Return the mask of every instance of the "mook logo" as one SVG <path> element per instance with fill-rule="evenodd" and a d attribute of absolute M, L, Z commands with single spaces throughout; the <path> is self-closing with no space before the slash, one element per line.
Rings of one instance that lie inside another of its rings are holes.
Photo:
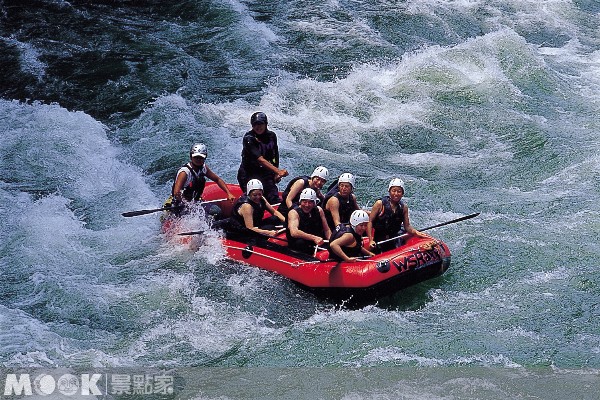
<path fill-rule="evenodd" d="M 4 396 L 26 396 L 35 394 L 43 396 L 54 394 L 61 394 L 67 396 L 80 395 L 87 396 L 116 395 L 146 395 L 151 394 L 170 395 L 174 394 L 174 379 L 173 375 L 140 373 L 128 374 L 115 374 L 85 373 L 78 376 L 68 373 L 58 374 L 40 373 L 36 375 L 27 373 L 15 374 L 10 373 L 6 375 L 4 390 Z"/>
<path fill-rule="evenodd" d="M 70 374 L 64 374 L 56 378 L 49 374 L 42 374 L 35 376 L 32 381 L 30 374 L 25 373 L 23 374 L 7 374 L 5 383 L 4 396 L 8 396 L 33 395 L 34 393 L 44 396 L 53 394 L 57 392 L 67 396 L 72 396 L 79 393 L 82 395 L 103 395 L 98 384 L 104 376 L 101 374 L 82 374 L 81 379 L 74 375 Z"/>

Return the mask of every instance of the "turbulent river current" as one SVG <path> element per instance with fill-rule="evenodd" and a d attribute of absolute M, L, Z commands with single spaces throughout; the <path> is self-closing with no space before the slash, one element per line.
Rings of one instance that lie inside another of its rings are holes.
<path fill-rule="evenodd" d="M 0 0 L 0 393 L 27 393 L 26 376 L 31 376 L 32 395 L 64 395 L 69 389 L 58 377 L 72 375 L 81 398 L 141 396 L 206 399 L 279 398 L 386 399 L 595 399 L 600 391 L 600 73 L 600 3 L 592 0 L 286 0 L 187 0 L 175 2 L 144 0 Z M 190 144 L 203 141 L 209 148 L 207 165 L 226 181 L 235 183 L 243 137 L 253 111 L 264 111 L 279 139 L 282 165 L 292 177 L 311 172 L 316 165 L 326 165 L 333 177 L 347 171 L 356 174 L 356 192 L 361 206 L 368 206 L 385 193 L 391 177 L 404 179 L 412 224 L 418 229 L 480 211 L 479 217 L 427 232 L 449 244 L 453 262 L 445 274 L 357 310 L 322 301 L 281 277 L 225 258 L 217 232 L 207 231 L 191 250 L 168 241 L 160 232 L 159 214 L 124 219 L 123 211 L 160 207 L 169 194 L 176 169 L 187 161 Z M 134 393 L 139 376 L 154 384 Z M 173 379 L 158 386 L 160 376 Z"/>

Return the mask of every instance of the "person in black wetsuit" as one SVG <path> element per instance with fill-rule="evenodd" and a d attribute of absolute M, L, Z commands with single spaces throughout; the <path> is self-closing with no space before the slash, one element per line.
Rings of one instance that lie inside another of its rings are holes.
<path fill-rule="evenodd" d="M 288 184 L 282 195 L 282 200 L 278 209 L 287 219 L 287 214 L 294 206 L 299 204 L 301 192 L 305 189 L 310 188 L 314 190 L 319 201 L 324 205 L 324 195 L 320 192 L 327 180 L 328 174 L 328 169 L 322 166 L 316 167 L 311 176 L 299 176 L 292 179 Z"/>
<path fill-rule="evenodd" d="M 393 178 L 388 185 L 388 195 L 376 201 L 371 210 L 368 228 L 369 246 L 371 250 L 377 250 L 382 252 L 396 248 L 401 243 L 401 238 L 378 245 L 379 242 L 399 236 L 405 233 L 411 235 L 415 235 L 425 237 L 429 237 L 428 235 L 420 232 L 410 225 L 408 206 L 402 199 L 404 192 L 404 182 L 398 178 Z"/>
<path fill-rule="evenodd" d="M 243 138 L 243 147 L 241 155 L 241 162 L 237 176 L 238 182 L 243 192 L 247 192 L 247 183 L 252 179 L 256 179 L 260 180 L 264 188 L 264 196 L 270 203 L 275 204 L 281 201 L 276 184 L 284 177 L 288 175 L 288 171 L 284 169 L 279 169 L 279 152 L 276 134 L 267 128 L 268 120 L 266 115 L 262 112 L 255 112 L 251 117 L 250 121 L 253 129 L 246 133 Z"/>
<path fill-rule="evenodd" d="M 360 255 L 373 256 L 375 254 L 371 252 L 362 245 L 362 236 L 366 232 L 369 219 L 369 215 L 364 210 L 355 210 L 351 215 L 349 225 L 342 224 L 337 227 L 330 239 L 330 257 L 336 260 L 343 261 L 355 261 Z"/>
<path fill-rule="evenodd" d="M 312 253 L 316 246 L 320 246 L 324 245 L 326 238 L 331 237 L 331 232 L 327 224 L 323 210 L 317 204 L 319 200 L 315 191 L 310 188 L 306 188 L 300 193 L 299 200 L 299 204 L 294 206 L 288 213 L 288 227 L 286 231 L 286 236 L 289 248 L 308 253 Z"/>

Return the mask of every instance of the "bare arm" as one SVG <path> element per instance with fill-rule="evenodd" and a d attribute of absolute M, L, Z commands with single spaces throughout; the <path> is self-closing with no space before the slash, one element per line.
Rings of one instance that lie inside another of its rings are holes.
<path fill-rule="evenodd" d="M 361 253 L 366 256 L 373 257 L 371 256 L 375 256 L 376 255 L 363 246 L 362 248 L 361 246 Z"/>
<path fill-rule="evenodd" d="M 356 259 L 355 257 L 351 258 L 347 256 L 341 248 L 343 246 L 347 247 L 351 245 L 355 242 L 354 236 L 350 233 L 345 233 L 340 237 L 336 239 L 330 243 L 330 250 L 337 255 L 344 261 L 352 261 Z"/>
<path fill-rule="evenodd" d="M 260 165 L 261 165 L 272 172 L 276 177 L 280 179 L 288 175 L 288 171 L 284 169 L 279 169 L 268 161 L 262 156 L 259 156 L 257 159 Z"/>
<path fill-rule="evenodd" d="M 254 226 L 252 215 L 253 210 L 251 204 L 243 204 L 238 211 L 243 218 L 245 227 L 248 229 L 263 235 L 272 236 L 276 235 L 276 231 L 267 230 L 259 228 Z"/>
<path fill-rule="evenodd" d="M 182 201 L 182 192 L 184 188 L 185 183 L 187 179 L 187 173 L 184 171 L 180 171 L 176 177 L 176 180 L 173 189 L 173 194 L 174 198 L 178 201 Z"/>
<path fill-rule="evenodd" d="M 296 210 L 292 209 L 288 214 L 288 227 L 290 231 L 290 235 L 295 238 L 298 238 L 313 242 L 317 245 L 322 245 L 324 242 L 323 238 L 318 236 L 309 234 L 303 231 L 298 228 L 299 224 L 299 216 Z"/>
<path fill-rule="evenodd" d="M 219 187 L 220 188 L 227 194 L 227 198 L 230 202 L 234 201 L 236 197 L 232 194 L 224 181 L 210 169 L 211 168 L 206 167 L 206 176 L 213 181 L 216 182 Z"/>
<path fill-rule="evenodd" d="M 335 197 L 331 197 L 328 201 L 326 205 L 326 208 L 331 214 L 334 225 L 334 226 L 338 226 L 341 223 L 339 213 L 339 200 Z"/>
<path fill-rule="evenodd" d="M 267 211 L 278 218 L 281 222 L 285 222 L 285 217 L 277 210 L 275 210 L 273 206 L 265 199 L 265 204 Z"/>
<path fill-rule="evenodd" d="M 358 204 L 357 200 L 356 195 L 352 194 L 350 195 L 353 200 L 354 206 L 354 210 L 359 210 L 361 209 L 359 205 Z M 368 214 L 369 212 L 365 210 Z"/>
<path fill-rule="evenodd" d="M 367 229 L 367 233 L 369 240 L 370 245 L 371 247 L 375 247 L 376 245 L 373 239 L 374 233 L 373 228 L 373 224 L 375 220 L 381 211 L 383 205 L 381 200 L 377 200 L 373 206 L 371 210 L 371 212 L 369 216 L 369 220 Z"/>
<path fill-rule="evenodd" d="M 290 209 L 292 208 L 292 201 L 294 198 L 300 194 L 304 187 L 304 183 L 302 179 L 298 179 L 292 186 L 288 195 L 285 201 L 286 204 L 289 210 Z"/>
<path fill-rule="evenodd" d="M 324 234 L 326 239 L 328 239 L 331 237 L 332 233 L 329 226 L 328 225 L 323 209 L 320 207 L 318 207 L 322 225 Z"/>

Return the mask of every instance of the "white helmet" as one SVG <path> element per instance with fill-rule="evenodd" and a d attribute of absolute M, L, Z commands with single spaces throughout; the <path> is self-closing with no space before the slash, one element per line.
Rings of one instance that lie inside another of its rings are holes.
<path fill-rule="evenodd" d="M 309 188 L 305 188 L 307 189 L 303 189 L 300 195 L 299 200 L 310 200 L 312 201 L 316 204 L 314 205 L 318 204 L 319 200 L 316 193 L 313 189 Z"/>
<path fill-rule="evenodd" d="M 263 190 L 263 185 L 261 181 L 257 179 L 251 179 L 247 184 L 247 190 L 246 192 L 248 195 L 252 192 L 250 191 L 256 190 L 258 189 Z"/>
<path fill-rule="evenodd" d="M 393 187 L 401 187 L 404 191 L 404 182 L 399 178 L 393 178 L 390 182 L 388 186 L 388 191 Z"/>
<path fill-rule="evenodd" d="M 369 221 L 369 215 L 363 210 L 356 210 L 352 212 L 350 219 L 350 224 L 354 229 L 358 225 Z"/>
<path fill-rule="evenodd" d="M 311 178 L 317 176 L 315 177 L 319 177 L 325 180 L 327 180 L 328 174 L 328 170 L 326 167 L 322 166 L 317 166 L 319 167 L 316 167 L 311 176 Z"/>
<path fill-rule="evenodd" d="M 190 150 L 190 157 L 194 157 L 199 156 L 206 158 L 207 156 L 207 147 L 203 144 L 201 143 L 197 143 L 193 145 L 192 146 Z"/>
<path fill-rule="evenodd" d="M 338 183 L 344 183 L 342 182 L 351 183 L 353 190 L 355 186 L 355 176 L 350 173 L 344 173 L 342 174 L 341 174 L 338 180 Z"/>

